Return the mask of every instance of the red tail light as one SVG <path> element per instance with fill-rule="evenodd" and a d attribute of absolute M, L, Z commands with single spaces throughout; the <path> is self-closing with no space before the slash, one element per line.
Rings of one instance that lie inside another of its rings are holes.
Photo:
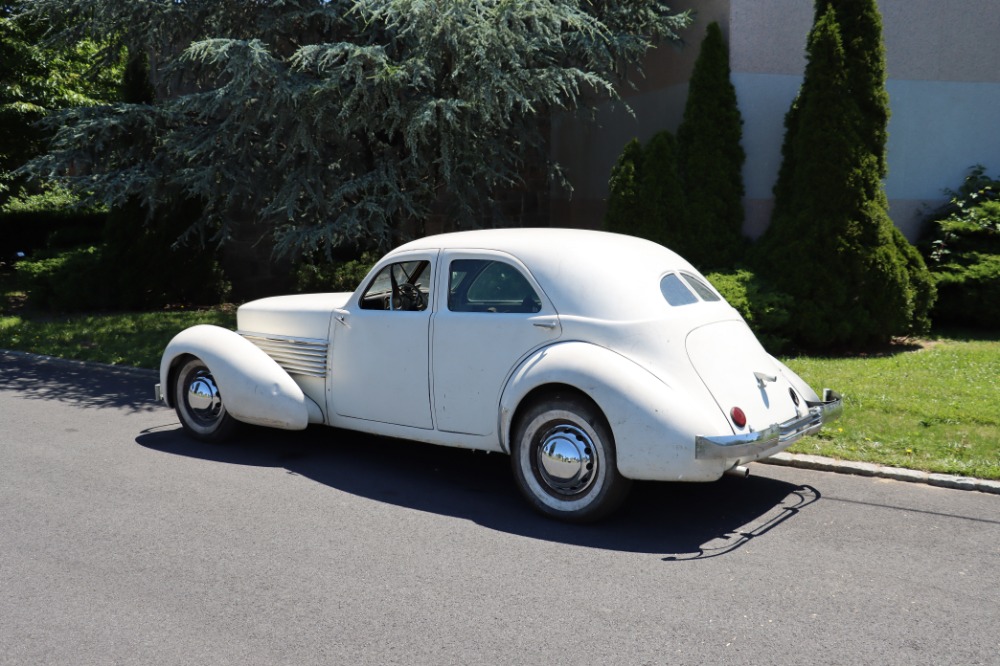
<path fill-rule="evenodd" d="M 738 428 L 745 428 L 747 421 L 746 415 L 740 407 L 733 407 L 731 410 L 730 415 L 733 422 Z"/>

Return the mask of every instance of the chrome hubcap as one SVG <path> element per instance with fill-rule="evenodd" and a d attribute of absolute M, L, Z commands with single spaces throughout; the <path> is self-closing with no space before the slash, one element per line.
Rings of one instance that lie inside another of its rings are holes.
<path fill-rule="evenodd" d="M 580 428 L 567 424 L 561 424 L 550 429 L 543 436 L 537 451 L 537 467 L 540 478 L 551 490 L 560 495 L 576 495 L 586 491 L 595 479 L 597 460 L 594 453 L 594 446 L 589 436 Z"/>
<path fill-rule="evenodd" d="M 191 416 L 201 424 L 206 425 L 213 423 L 219 418 L 222 410 L 222 400 L 217 386 L 212 376 L 208 371 L 203 369 L 195 373 L 188 386 L 186 400 Z"/>

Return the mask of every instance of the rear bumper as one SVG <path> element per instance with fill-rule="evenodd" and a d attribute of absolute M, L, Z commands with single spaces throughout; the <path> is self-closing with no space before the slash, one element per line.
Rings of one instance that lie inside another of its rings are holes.
<path fill-rule="evenodd" d="M 805 414 L 781 423 L 773 424 L 766 429 L 751 433 L 723 436 L 696 436 L 696 460 L 736 460 L 744 462 L 761 458 L 786 448 L 799 439 L 818 432 L 823 424 L 839 418 L 843 411 L 842 398 L 838 393 L 830 389 L 824 389 L 822 401 L 816 402 L 807 402 L 808 410 Z"/>

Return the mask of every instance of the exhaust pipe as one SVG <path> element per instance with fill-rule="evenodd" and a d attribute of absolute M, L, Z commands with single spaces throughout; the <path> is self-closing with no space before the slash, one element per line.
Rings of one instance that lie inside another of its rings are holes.
<path fill-rule="evenodd" d="M 737 465 L 725 471 L 725 474 L 741 478 L 745 478 L 749 476 L 750 471 L 748 467 L 741 465 Z"/>

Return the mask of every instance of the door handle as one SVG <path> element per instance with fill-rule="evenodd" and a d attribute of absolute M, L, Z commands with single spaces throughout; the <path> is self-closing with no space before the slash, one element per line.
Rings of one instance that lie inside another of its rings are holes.
<path fill-rule="evenodd" d="M 541 328 L 550 329 L 554 329 L 558 326 L 558 322 L 553 319 L 543 319 L 539 320 L 532 321 L 533 326 Z"/>

